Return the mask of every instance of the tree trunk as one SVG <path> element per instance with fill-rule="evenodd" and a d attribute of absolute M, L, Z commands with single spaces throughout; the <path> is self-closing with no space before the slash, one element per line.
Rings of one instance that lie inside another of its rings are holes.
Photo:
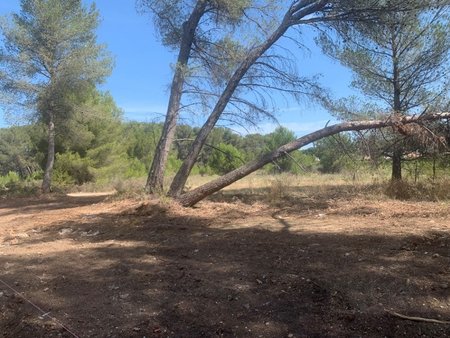
<path fill-rule="evenodd" d="M 161 193 L 163 190 L 164 175 L 169 152 L 174 139 L 179 112 L 183 88 L 185 80 L 185 75 L 195 34 L 196 29 L 201 18 L 205 12 L 206 6 L 206 1 L 202 0 L 198 0 L 196 5 L 188 20 L 183 25 L 183 34 L 175 72 L 172 82 L 170 95 L 166 117 L 161 136 L 158 143 L 146 183 L 146 190 L 150 193 Z"/>
<path fill-rule="evenodd" d="M 48 141 L 47 160 L 41 189 L 43 193 L 51 193 L 51 188 L 52 174 L 54 165 L 55 157 L 55 129 L 53 113 L 49 113 L 49 120 L 47 128 L 48 134 Z"/>
<path fill-rule="evenodd" d="M 323 128 L 282 146 L 279 148 L 265 155 L 259 159 L 251 162 L 219 178 L 186 193 L 176 199 L 184 206 L 188 207 L 194 205 L 206 197 L 214 193 L 231 184 L 279 158 L 306 145 L 326 137 L 345 131 L 357 131 L 371 129 L 376 129 L 394 125 L 399 122 L 391 119 L 385 120 L 346 122 Z M 401 121 L 404 124 L 423 121 L 431 121 L 448 118 L 450 117 L 450 113 L 440 113 L 438 114 L 431 114 L 420 116 L 403 117 Z"/>
<path fill-rule="evenodd" d="M 392 162 L 392 175 L 391 180 L 394 181 L 401 181 L 402 179 L 402 148 L 396 145 L 393 153 Z"/>
<path fill-rule="evenodd" d="M 397 42 L 398 36 L 394 27 L 391 32 L 392 40 L 392 51 L 393 73 L 393 105 L 394 113 L 401 117 L 403 113 L 402 109 L 401 98 L 401 92 L 400 75 L 399 62 L 397 54 Z M 397 142 L 394 146 L 392 161 L 392 170 L 391 181 L 393 182 L 402 180 L 402 156 L 403 150 L 401 144 Z"/>

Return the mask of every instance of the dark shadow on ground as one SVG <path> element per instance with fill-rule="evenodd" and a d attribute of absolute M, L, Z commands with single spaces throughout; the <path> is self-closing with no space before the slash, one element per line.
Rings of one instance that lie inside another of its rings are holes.
<path fill-rule="evenodd" d="M 23 214 L 38 212 L 41 210 L 55 210 L 73 208 L 99 203 L 108 199 L 111 196 L 70 196 L 53 194 L 55 195 L 44 196 L 39 198 L 33 197 L 29 197 L 5 199 L 0 199 L 0 216 L 5 216 L 18 213 Z M 4 209 L 14 209 L 10 211 L 4 211 Z"/>
<path fill-rule="evenodd" d="M 450 249 L 450 234 L 437 231 L 426 236 L 399 236 L 332 234 L 320 232 L 290 232 L 290 221 L 283 220 L 284 231 L 270 231 L 259 228 L 219 228 L 220 218 L 173 216 L 163 207 L 154 206 L 151 210 L 140 209 L 120 215 L 103 215 L 86 224 L 75 220 L 61 223 L 18 244 L 26 246 L 41 243 L 52 243 L 62 237 L 58 231 L 67 227 L 74 230 L 65 237 L 86 248 L 44 255 L 15 257 L 0 256 L 1 278 L 31 299 L 39 306 L 66 324 L 81 337 L 385 337 L 450 337 L 450 325 L 404 321 L 385 312 L 385 307 L 413 316 L 449 319 L 450 309 L 433 304 L 449 304 Z M 4 337 L 71 337 L 68 333 L 50 321 L 41 318 L 35 309 L 0 285 L 2 313 L 0 319 L 0 330 Z"/>
<path fill-rule="evenodd" d="M 287 182 L 285 186 L 273 188 L 268 187 L 247 189 L 229 189 L 221 191 L 207 198 L 215 202 L 233 202 L 240 201 L 246 204 L 252 204 L 258 202 L 264 202 L 273 205 L 280 205 L 306 203 L 307 207 L 318 209 L 324 209 L 328 206 L 326 202 L 327 199 L 345 198 L 352 199 L 357 195 L 367 195 L 375 192 L 378 193 L 383 190 L 383 186 L 379 184 L 355 185 L 350 184 L 342 185 L 330 185 L 322 186 L 318 185 L 310 186 L 290 186 Z"/>

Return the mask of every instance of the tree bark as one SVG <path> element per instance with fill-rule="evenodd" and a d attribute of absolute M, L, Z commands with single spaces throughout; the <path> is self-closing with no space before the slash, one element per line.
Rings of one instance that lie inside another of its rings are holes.
<path fill-rule="evenodd" d="M 198 0 L 196 5 L 188 20 L 183 25 L 183 34 L 175 72 L 172 82 L 167 112 L 161 136 L 159 140 L 148 176 L 146 186 L 146 190 L 150 193 L 161 193 L 163 190 L 164 175 L 169 152 L 174 139 L 179 112 L 182 93 L 185 81 L 185 74 L 189 59 L 191 50 L 197 27 L 201 18 L 205 12 L 206 6 L 206 1 L 202 0 Z"/>
<path fill-rule="evenodd" d="M 55 157 L 55 131 L 54 118 L 53 113 L 49 113 L 49 120 L 47 128 L 48 136 L 47 160 L 41 189 L 43 193 L 50 193 L 51 191 L 52 174 L 54 165 Z"/>
<path fill-rule="evenodd" d="M 328 136 L 347 131 L 356 131 L 381 128 L 395 125 L 400 122 L 389 119 L 384 120 L 362 121 L 346 122 L 326 127 L 302 137 L 282 146 L 275 150 L 263 156 L 259 159 L 251 162 L 219 178 L 201 186 L 180 196 L 176 199 L 179 203 L 186 207 L 192 206 L 208 196 L 246 176 L 259 169 L 265 165 L 287 154 L 304 146 Z M 442 119 L 450 118 L 450 113 L 439 113 L 435 114 L 430 114 L 422 116 L 410 116 L 402 118 L 401 123 L 405 124 L 424 121 L 432 121 Z"/>
<path fill-rule="evenodd" d="M 181 195 L 189 175 L 205 143 L 208 136 L 216 124 L 242 79 L 254 63 L 283 36 L 290 26 L 297 23 L 303 18 L 320 10 L 326 5 L 327 1 L 302 1 L 295 3 L 286 14 L 278 28 L 270 35 L 266 41 L 251 50 L 230 79 L 214 108 L 210 116 L 200 130 L 195 140 L 192 144 L 188 155 L 173 180 L 168 194 L 172 197 L 176 197 Z"/>
<path fill-rule="evenodd" d="M 392 173 L 391 180 L 394 181 L 401 181 L 402 179 L 402 155 L 403 153 L 401 148 L 397 145 L 396 145 L 393 152 L 392 163 Z"/>

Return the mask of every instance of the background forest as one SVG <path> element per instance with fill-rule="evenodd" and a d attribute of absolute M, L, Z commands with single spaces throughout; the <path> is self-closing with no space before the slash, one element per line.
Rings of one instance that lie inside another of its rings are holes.
<path fill-rule="evenodd" d="M 63 133 L 57 135 L 57 142 L 54 181 L 56 191 L 83 190 L 126 189 L 128 179 L 138 179 L 142 189 L 162 127 L 160 123 L 124 122 L 121 117 L 121 112 L 109 95 L 103 93 L 92 100 L 96 113 L 79 120 L 75 119 L 66 125 Z M 332 174 L 343 176 L 350 181 L 388 181 L 390 173 L 389 145 L 384 142 L 381 132 L 371 132 L 366 134 L 346 133 L 318 141 L 310 148 L 292 152 L 290 156 L 265 166 L 258 175 L 275 175 L 286 173 L 297 175 Z M 0 129 L 0 189 L 2 193 L 24 193 L 38 190 L 45 163 L 46 140 L 45 127 L 38 124 Z M 293 132 L 280 126 L 273 133 L 240 135 L 225 128 L 215 128 L 209 137 L 207 143 L 193 171 L 193 175 L 211 176 L 224 174 L 296 138 Z M 411 144 L 409 157 L 405 159 L 405 181 L 427 183 L 438 178 L 441 182 L 447 175 L 450 165 L 447 154 L 415 144 Z M 173 175 L 179 167 L 198 129 L 187 125 L 180 125 L 177 129 L 174 149 L 170 152 L 167 176 Z M 439 128 L 446 129 L 446 124 L 439 124 Z"/>

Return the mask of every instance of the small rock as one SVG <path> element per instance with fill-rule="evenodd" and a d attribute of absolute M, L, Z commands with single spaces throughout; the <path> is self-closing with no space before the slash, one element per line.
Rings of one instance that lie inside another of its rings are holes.
<path fill-rule="evenodd" d="M 444 283 L 439 286 L 443 289 L 449 289 L 449 283 Z"/>
<path fill-rule="evenodd" d="M 270 322 L 265 322 L 265 325 L 268 326 L 270 325 Z"/>
<path fill-rule="evenodd" d="M 261 285 L 262 284 L 264 283 L 259 279 L 256 279 L 257 283 Z"/>
<path fill-rule="evenodd" d="M 133 331 L 138 332 L 142 330 L 138 327 L 135 327 L 134 326 Z"/>
<path fill-rule="evenodd" d="M 65 229 L 61 229 L 59 232 L 59 235 L 66 235 L 71 233 L 74 231 L 70 228 L 63 228 Z"/>
<path fill-rule="evenodd" d="M 118 297 L 120 297 L 120 299 L 125 299 L 129 298 L 129 294 L 122 294 Z"/>
<path fill-rule="evenodd" d="M 440 257 L 440 255 L 436 253 L 432 255 L 432 258 L 436 258 Z"/>
<path fill-rule="evenodd" d="M 291 333 L 289 333 L 288 336 L 288 338 L 292 338 L 295 336 Z"/>

